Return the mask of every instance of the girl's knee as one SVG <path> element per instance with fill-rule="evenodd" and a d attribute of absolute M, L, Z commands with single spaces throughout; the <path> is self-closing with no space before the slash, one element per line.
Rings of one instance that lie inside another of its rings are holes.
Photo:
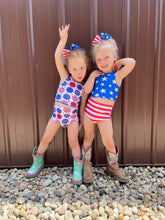
<path fill-rule="evenodd" d="M 88 141 L 86 142 L 91 141 L 89 142 L 93 141 L 94 137 L 94 134 L 85 134 L 84 139 L 84 141 Z"/>
<path fill-rule="evenodd" d="M 73 147 L 77 146 L 79 142 L 78 141 L 78 137 L 76 136 L 77 137 L 72 136 L 68 138 L 69 144 L 72 148 Z"/>

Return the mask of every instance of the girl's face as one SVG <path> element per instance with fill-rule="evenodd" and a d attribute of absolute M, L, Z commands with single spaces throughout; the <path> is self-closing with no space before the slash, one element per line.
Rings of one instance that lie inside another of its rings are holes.
<path fill-rule="evenodd" d="M 112 69 L 114 62 L 117 58 L 117 54 L 116 56 L 109 48 L 105 48 L 100 50 L 99 49 L 95 51 L 95 58 L 96 64 L 99 70 L 100 70 L 104 73 L 108 73 L 112 71 Z"/>
<path fill-rule="evenodd" d="M 84 78 L 86 74 L 87 68 L 86 64 L 83 58 L 81 57 L 72 57 L 74 58 L 70 58 L 68 62 L 68 70 L 72 77 L 76 82 L 82 82 L 82 81 Z"/>

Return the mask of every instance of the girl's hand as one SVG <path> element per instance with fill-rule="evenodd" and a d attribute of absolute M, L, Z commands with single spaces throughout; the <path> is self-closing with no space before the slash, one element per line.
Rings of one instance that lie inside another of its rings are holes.
<path fill-rule="evenodd" d="M 101 75 L 101 71 L 99 70 L 94 70 L 91 74 L 95 79 Z"/>
<path fill-rule="evenodd" d="M 85 94 L 88 94 L 92 92 L 93 88 L 96 78 L 100 76 L 101 75 L 101 71 L 100 70 L 96 70 L 92 72 L 89 77 L 85 84 L 84 88 Z"/>
<path fill-rule="evenodd" d="M 122 66 L 120 62 L 120 60 L 116 61 L 113 65 L 112 70 L 113 71 L 117 72 L 120 68 Z"/>
<path fill-rule="evenodd" d="M 70 28 L 70 24 L 67 24 L 69 25 L 65 25 L 63 28 L 63 25 L 60 29 L 59 27 L 59 34 L 62 41 L 67 41 L 69 28 Z"/>

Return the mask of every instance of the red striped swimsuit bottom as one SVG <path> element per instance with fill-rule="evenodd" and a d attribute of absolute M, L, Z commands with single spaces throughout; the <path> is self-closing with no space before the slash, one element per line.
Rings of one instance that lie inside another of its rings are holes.
<path fill-rule="evenodd" d="M 90 98 L 89 97 L 85 111 L 86 113 L 93 123 L 95 123 L 95 124 L 102 120 L 107 120 L 111 119 L 111 114 L 113 107 L 113 105 L 108 105 L 100 103 L 95 101 Z"/>

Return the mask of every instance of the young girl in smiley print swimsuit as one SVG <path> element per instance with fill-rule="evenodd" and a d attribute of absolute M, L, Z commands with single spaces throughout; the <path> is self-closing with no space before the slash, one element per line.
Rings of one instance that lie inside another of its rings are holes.
<path fill-rule="evenodd" d="M 113 138 L 113 131 L 111 119 L 111 113 L 114 105 L 117 98 L 118 94 L 122 81 L 133 69 L 135 65 L 135 60 L 131 58 L 127 58 L 121 59 L 117 61 L 118 54 L 118 48 L 116 43 L 111 36 L 107 34 L 101 33 L 101 36 L 97 34 L 93 42 L 93 59 L 97 66 L 99 70 L 93 71 L 89 77 L 85 85 L 85 93 L 90 94 L 85 110 L 84 121 L 84 129 L 85 133 L 83 145 L 82 150 L 85 154 L 85 158 L 83 170 L 83 180 L 85 183 L 89 183 L 93 182 L 94 178 L 92 169 L 91 158 L 92 142 L 94 138 L 94 132 L 95 124 L 97 124 L 100 132 L 103 143 L 106 149 L 106 154 L 108 162 L 107 172 L 115 177 L 118 181 L 127 183 L 130 179 L 123 173 L 119 167 L 118 162 L 118 157 L 119 149 L 115 146 Z M 114 66 L 118 70 L 117 72 L 113 72 Z"/>
<path fill-rule="evenodd" d="M 81 184 L 82 180 L 82 176 L 83 156 L 79 145 L 78 136 L 79 130 L 81 126 L 79 125 L 77 113 L 79 104 L 82 98 L 84 90 L 84 85 L 81 81 L 85 78 L 88 63 L 87 61 L 87 57 L 84 50 L 82 50 L 78 45 L 72 44 L 70 50 L 63 50 L 68 38 L 68 32 L 70 25 L 67 25 L 63 28 L 59 28 L 60 40 L 55 53 L 55 60 L 56 64 L 60 77 L 60 83 L 57 92 L 56 96 L 53 110 L 53 114 L 46 127 L 45 132 L 40 143 L 38 147 L 34 147 L 33 154 L 33 163 L 30 169 L 26 173 L 27 177 L 33 177 L 39 174 L 40 170 L 44 167 L 44 154 L 47 149 L 49 144 L 57 132 L 60 126 L 67 127 L 69 144 L 72 150 L 73 157 L 74 161 L 74 167 L 73 176 L 72 180 L 73 184 Z M 80 125 L 83 117 L 83 111 L 80 110 Z M 67 70 L 64 66 L 62 59 L 63 58 L 66 62 Z"/>

